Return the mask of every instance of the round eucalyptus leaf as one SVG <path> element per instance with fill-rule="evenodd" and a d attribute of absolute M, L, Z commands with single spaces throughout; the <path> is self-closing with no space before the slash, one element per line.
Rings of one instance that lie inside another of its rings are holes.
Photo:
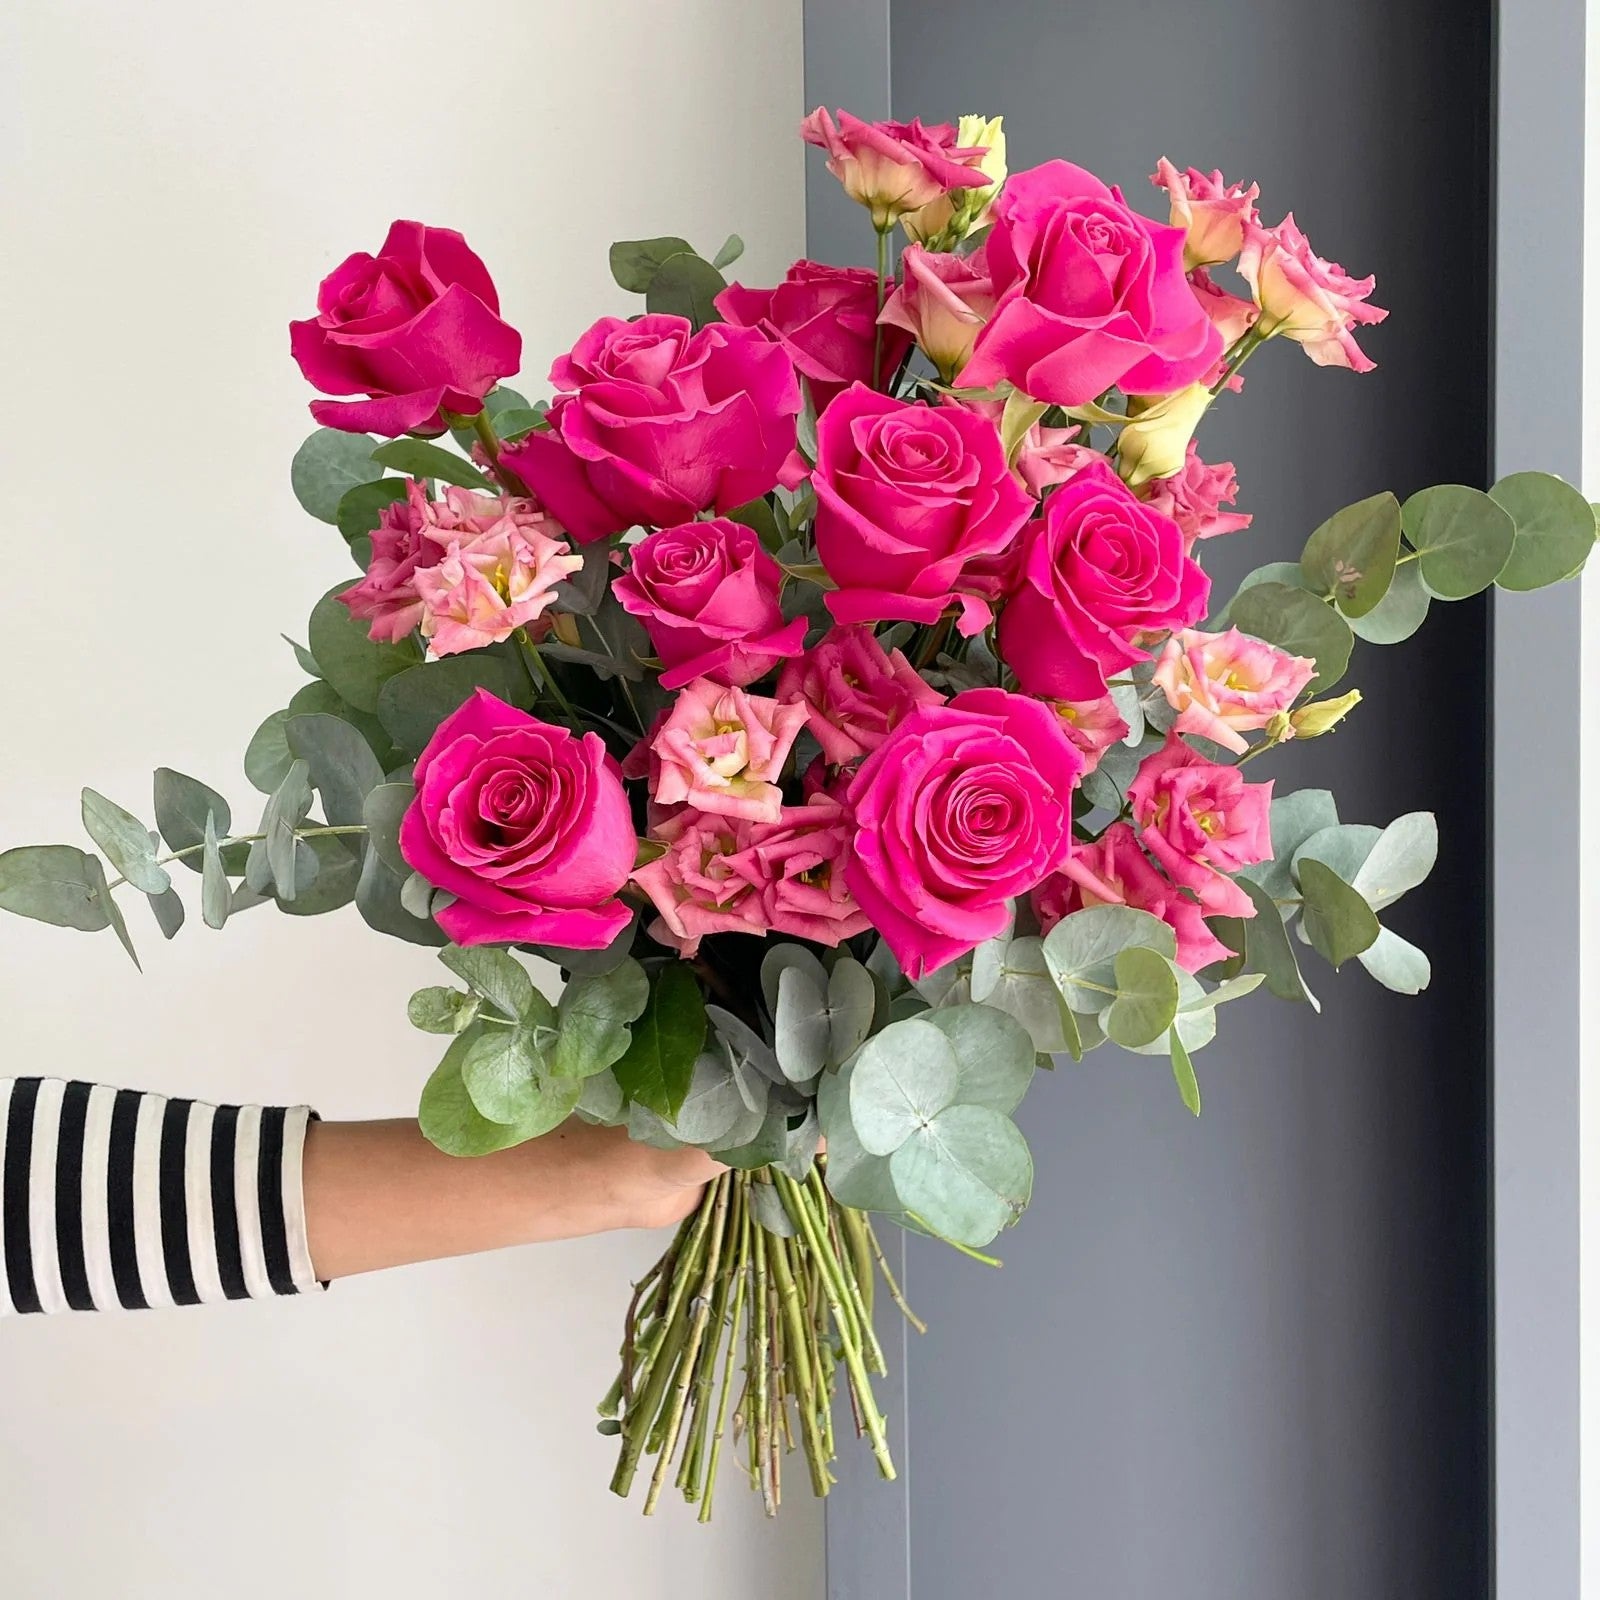
<path fill-rule="evenodd" d="M 919 1125 L 890 1158 L 894 1188 L 903 1208 L 945 1238 L 976 1248 L 983 1247 L 1021 1215 L 1031 1195 L 1033 1165 L 1025 1140 L 1009 1118 L 987 1106 L 950 1105 L 925 1125 Z"/>
<path fill-rule="evenodd" d="M 249 742 L 244 759 L 244 767 L 247 779 L 260 793 L 271 795 L 281 783 L 294 759 L 288 747 L 286 728 L 288 717 L 284 710 L 271 714 L 261 723 Z"/>
<path fill-rule="evenodd" d="M 339 503 L 350 490 L 382 475 L 372 458 L 376 440 L 367 435 L 320 427 L 301 444 L 290 466 L 291 487 L 300 505 L 312 516 L 331 525 L 337 523 Z"/>
<path fill-rule="evenodd" d="M 796 1082 L 808 1081 L 822 1070 L 828 1059 L 830 1027 L 826 987 L 819 987 L 807 968 L 791 964 L 780 971 L 774 1028 L 777 1059 L 787 1077 Z"/>
<path fill-rule="evenodd" d="M 1063 918 L 1044 939 L 1043 951 L 1046 967 L 1071 1011 L 1097 1016 L 1116 992 L 1114 959 L 1121 950 L 1136 946 L 1156 951 L 1172 960 L 1176 955 L 1176 937 L 1170 925 L 1148 913 L 1124 906 L 1102 905 L 1076 911 Z"/>
<path fill-rule="evenodd" d="M 422 1091 L 418 1115 L 420 1130 L 436 1147 L 453 1156 L 473 1156 L 485 1154 L 522 1142 L 523 1136 L 517 1129 L 488 1120 L 475 1108 L 462 1079 L 462 1063 L 482 1033 L 476 1026 L 454 1039 Z"/>
<path fill-rule="evenodd" d="M 407 1013 L 410 1024 L 420 1031 L 437 1034 L 460 1034 L 477 1018 L 480 1002 L 478 997 L 447 986 L 431 986 L 415 991 L 408 1001 Z"/>
<path fill-rule="evenodd" d="M 1042 937 L 1027 936 L 1006 941 L 990 941 L 1004 947 L 994 958 L 993 974 L 986 973 L 986 991 L 980 996 L 977 992 L 979 968 L 978 956 L 986 947 L 975 952 L 973 976 L 974 999 L 1017 1020 L 1029 1033 L 1035 1053 L 1051 1055 L 1066 1052 L 1069 1048 L 1063 1011 L 1064 1003 L 1046 967 Z"/>
<path fill-rule="evenodd" d="M 1210 998 L 1199 980 L 1183 969 L 1172 968 L 1178 984 L 1178 1003 L 1171 1031 L 1176 1031 L 1188 1052 L 1197 1052 L 1211 1042 L 1217 1034 L 1216 1007 L 1208 1002 Z M 1163 1033 L 1145 1044 L 1122 1046 L 1135 1054 L 1155 1056 L 1168 1054 L 1170 1047 L 1169 1033 Z"/>
<path fill-rule="evenodd" d="M 402 477 L 387 477 L 360 484 L 348 490 L 340 499 L 336 508 L 334 520 L 342 536 L 351 544 L 374 531 L 379 526 L 384 508 L 407 497 L 409 481 Z"/>
<path fill-rule="evenodd" d="M 1341 824 L 1318 831 L 1296 848 L 1292 858 L 1292 873 L 1297 882 L 1303 861 L 1310 858 L 1319 861 L 1332 870 L 1347 884 L 1353 884 L 1363 865 L 1380 839 L 1382 830 L 1366 824 Z"/>
<path fill-rule="evenodd" d="M 381 783 L 369 791 L 363 803 L 362 815 L 372 847 L 391 871 L 403 875 L 411 870 L 400 851 L 398 839 L 401 820 L 416 798 L 413 783 Z"/>
<path fill-rule="evenodd" d="M 689 1088 L 675 1116 L 668 1120 L 668 1128 L 685 1144 L 704 1147 L 714 1144 L 731 1132 L 748 1113 L 733 1077 L 731 1066 L 721 1050 L 701 1051 L 695 1062 Z"/>
<path fill-rule="evenodd" d="M 1331 792 L 1324 789 L 1304 789 L 1276 795 L 1270 805 L 1270 827 L 1273 853 L 1271 860 L 1244 869 L 1240 877 L 1260 884 L 1273 898 L 1286 899 L 1294 893 L 1290 864 L 1295 851 L 1314 834 L 1337 825 L 1338 819 L 1335 801 Z"/>
<path fill-rule="evenodd" d="M 207 816 L 213 816 L 218 837 L 226 837 L 232 825 L 231 810 L 225 798 L 198 780 L 164 766 L 154 773 L 153 797 L 156 826 L 171 851 L 191 850 L 204 842 Z M 198 872 L 202 869 L 201 856 L 197 853 L 179 857 L 190 870 Z"/>
<path fill-rule="evenodd" d="M 1337 511 L 1312 534 L 1302 554 L 1301 567 L 1306 587 L 1332 599 L 1347 618 L 1364 616 L 1380 602 L 1390 587 L 1400 546 L 1401 528 L 1400 505 L 1392 493 L 1385 491 Z"/>
<path fill-rule="evenodd" d="M 157 863 L 150 833 L 142 822 L 119 805 L 90 788 L 84 788 L 80 797 L 83 826 L 111 863 L 133 887 L 147 894 L 160 894 L 171 888 L 170 875 Z"/>
<path fill-rule="evenodd" d="M 728 1050 L 736 1068 L 745 1068 L 768 1083 L 786 1082 L 771 1045 L 742 1020 L 722 1007 L 707 1005 L 707 1018 Z"/>
<path fill-rule="evenodd" d="M 1197 1118 L 1201 1112 L 1201 1095 L 1189 1053 L 1175 1027 L 1168 1038 L 1174 1078 L 1185 1106 Z"/>
<path fill-rule="evenodd" d="M 685 251 L 669 256 L 653 274 L 645 294 L 647 311 L 652 314 L 665 314 L 687 317 L 697 329 L 721 320 L 714 303 L 716 296 L 726 288 L 726 281 L 719 271 L 695 253 Z"/>
<path fill-rule="evenodd" d="M 1165 1037 L 1176 1016 L 1179 998 L 1177 971 L 1169 960 L 1157 952 L 1135 947 L 1120 951 L 1113 962 L 1118 994 L 1102 1015 L 1101 1022 L 1110 1041 L 1128 1048 L 1138 1048 Z"/>
<path fill-rule="evenodd" d="M 582 1080 L 581 1093 L 575 1109 L 578 1114 L 591 1121 L 609 1126 L 616 1125 L 623 1116 L 624 1097 L 620 1086 L 613 1073 L 608 1070 Z"/>
<path fill-rule="evenodd" d="M 820 1127 L 829 1144 L 825 1180 L 827 1187 L 839 1203 L 860 1210 L 893 1213 L 902 1209 L 895 1191 L 888 1157 L 871 1154 L 862 1147 L 850 1119 L 850 1086 L 854 1070 L 853 1064 L 837 1072 L 828 1072 L 819 1080 L 817 1106 Z"/>
<path fill-rule="evenodd" d="M 1396 567 L 1392 582 L 1387 592 L 1374 608 L 1361 616 L 1348 618 L 1352 630 L 1358 638 L 1375 645 L 1393 645 L 1404 641 L 1418 630 L 1427 616 L 1432 599 L 1423 583 L 1419 563 L 1414 561 Z"/>
<path fill-rule="evenodd" d="M 381 726 L 399 749 L 412 756 L 420 754 L 443 721 L 463 705 L 479 687 L 511 705 L 528 705 L 527 678 L 503 657 L 473 651 L 420 665 L 408 664 L 381 683 L 374 706 Z"/>
<path fill-rule="evenodd" d="M 1303 897 L 1302 925 L 1311 945 L 1337 969 L 1346 960 L 1372 946 L 1380 930 L 1375 915 L 1360 894 L 1320 860 L 1312 857 L 1300 860 L 1297 869 Z"/>
<path fill-rule="evenodd" d="M 649 986 L 643 967 L 629 958 L 608 974 L 572 978 L 563 989 L 556 1011 L 558 1035 L 551 1053 L 550 1070 L 556 1075 L 586 1077 L 609 1068 L 626 1050 L 631 1038 L 630 1028 L 648 1004 Z"/>
<path fill-rule="evenodd" d="M 299 841 L 296 854 L 296 891 L 293 900 L 279 899 L 279 908 L 289 915 L 300 916 L 322 915 L 342 908 L 354 900 L 359 884 L 362 862 L 362 852 L 358 841 L 323 835 Z M 309 865 L 309 882 L 301 877 Z"/>
<path fill-rule="evenodd" d="M 1432 870 L 1438 854 L 1438 831 L 1436 819 L 1431 812 L 1412 812 L 1404 815 L 1389 824 L 1374 843 L 1353 877 L 1348 880 L 1375 911 L 1380 911 L 1423 882 Z"/>
<path fill-rule="evenodd" d="M 376 931 L 415 944 L 437 947 L 448 944 L 446 936 L 431 919 L 426 921 L 415 918 L 403 907 L 400 897 L 405 878 L 385 865 L 377 850 L 369 850 L 365 853 L 354 902 L 364 922 Z"/>
<path fill-rule="evenodd" d="M 439 960 L 444 966 L 495 1007 L 503 1018 L 514 1021 L 534 1013 L 543 997 L 538 994 L 527 971 L 515 957 L 505 950 L 492 946 L 459 947 L 452 945 L 440 952 Z M 544 1015 L 538 1020 L 548 1020 L 548 1003 L 544 1002 Z"/>
<path fill-rule="evenodd" d="M 1317 671 L 1307 688 L 1313 695 L 1336 685 L 1347 668 L 1354 640 L 1350 625 L 1332 606 L 1306 590 L 1266 581 L 1237 596 L 1229 610 L 1229 622 L 1243 632 L 1297 656 L 1315 659 Z"/>
<path fill-rule="evenodd" d="M 836 1065 L 848 1058 L 866 1039 L 871 1029 L 876 1005 L 876 990 L 871 975 L 862 964 L 847 956 L 839 958 L 828 977 L 828 1060 Z"/>
<path fill-rule="evenodd" d="M 989 1003 L 940 1008 L 928 1012 L 924 1020 L 945 1034 L 954 1049 L 958 1071 L 955 1099 L 956 1103 L 985 1105 L 1006 1114 L 1013 1110 L 1023 1097 L 1034 1075 L 1036 1052 L 1031 1034 L 1021 1022 Z M 1041 981 L 1053 1002 L 1056 997 L 1041 972 Z"/>
<path fill-rule="evenodd" d="M 383 769 L 362 734 L 349 723 L 331 714 L 291 716 L 285 726 L 291 752 L 307 762 L 312 782 L 321 798 L 322 812 L 328 824 L 335 826 L 362 826 L 366 796 L 383 783 Z"/>
<path fill-rule="evenodd" d="M 1517 528 L 1509 513 L 1483 492 L 1463 485 L 1445 484 L 1424 489 L 1409 497 L 1402 509 L 1405 537 L 1417 554 L 1421 577 L 1429 592 L 1439 599 L 1460 600 L 1476 594 L 1493 584 L 1511 555 Z"/>
<path fill-rule="evenodd" d="M 1431 965 L 1426 953 L 1386 928 L 1380 928 L 1378 938 L 1356 957 L 1371 976 L 1385 987 L 1402 994 L 1413 995 L 1425 990 L 1431 980 Z"/>
<path fill-rule="evenodd" d="M 331 688 L 360 712 L 376 712 L 381 690 L 386 681 L 420 662 L 420 650 L 410 637 L 392 644 L 369 638 L 367 622 L 353 617 L 337 597 L 348 586 L 340 584 L 326 593 L 313 609 L 308 626 L 309 646 Z"/>
<path fill-rule="evenodd" d="M 1241 580 L 1233 598 L 1223 610 L 1205 624 L 1207 631 L 1223 631 L 1232 624 L 1232 613 L 1234 602 L 1249 589 L 1264 583 L 1271 583 L 1294 588 L 1305 586 L 1301 563 L 1297 561 L 1279 561 L 1265 564 L 1254 569 Z"/>
<path fill-rule="evenodd" d="M 769 1233 L 781 1238 L 794 1237 L 798 1231 L 773 1184 L 757 1182 L 749 1185 L 748 1194 L 751 1211 L 757 1223 Z"/>
<path fill-rule="evenodd" d="M 875 1155 L 889 1155 L 954 1100 L 959 1080 L 959 1068 L 954 1048 L 946 1033 L 922 1017 L 891 1025 L 868 1041 L 855 1060 L 850 1087 L 850 1120 L 864 1149 Z"/>
<path fill-rule="evenodd" d="M 538 1104 L 541 1099 L 539 1079 L 544 1063 L 542 1052 L 536 1046 L 532 1030 L 519 1026 L 485 1026 L 462 1062 L 462 1079 L 477 1110 L 492 1121 L 509 1125 L 520 1123 Z"/>
<path fill-rule="evenodd" d="M 792 966 L 804 971 L 813 981 L 813 986 L 820 995 L 826 996 L 828 975 L 820 960 L 809 950 L 802 946 L 790 943 L 781 943 L 770 946 L 763 959 L 761 969 L 762 993 L 769 1015 L 776 1016 L 779 1000 L 779 986 L 782 972 Z"/>
<path fill-rule="evenodd" d="M 0 853 L 0 910 L 80 931 L 99 931 L 110 925 L 103 871 L 96 858 L 76 847 L 63 845 L 20 846 Z"/>
<path fill-rule="evenodd" d="M 1488 493 L 1514 519 L 1515 537 L 1511 555 L 1496 580 L 1501 588 L 1516 591 L 1534 590 L 1570 578 L 1582 569 L 1596 541 L 1596 520 L 1593 508 L 1578 490 L 1548 472 L 1524 471 L 1499 480 Z"/>

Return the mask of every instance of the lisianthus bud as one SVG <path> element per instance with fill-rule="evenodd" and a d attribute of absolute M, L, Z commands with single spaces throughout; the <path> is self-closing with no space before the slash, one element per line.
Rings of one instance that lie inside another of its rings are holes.
<path fill-rule="evenodd" d="M 905 213 L 901 218 L 902 227 L 911 240 L 935 250 L 950 250 L 986 221 L 989 208 L 1007 177 L 1006 146 L 1002 117 L 961 116 L 957 132 L 958 148 L 984 150 L 983 156 L 975 162 L 975 169 L 990 181 L 984 186 L 947 192 L 917 210 Z"/>
<path fill-rule="evenodd" d="M 1151 479 L 1171 476 L 1184 469 L 1189 442 L 1212 397 L 1206 385 L 1197 382 L 1169 396 L 1144 402 L 1139 419 L 1124 426 L 1116 444 L 1120 475 L 1133 488 Z M 1130 398 L 1130 410 L 1141 402 Z"/>
<path fill-rule="evenodd" d="M 1317 737 L 1330 731 L 1361 702 L 1362 696 L 1359 690 L 1352 690 L 1338 698 L 1309 704 L 1289 714 L 1288 721 L 1294 737 L 1305 739 Z M 1279 735 L 1286 738 L 1292 735 Z"/>
<path fill-rule="evenodd" d="M 956 129 L 946 124 L 924 126 L 920 121 L 867 123 L 841 110 L 836 119 L 821 106 L 805 118 L 801 126 L 802 139 L 827 151 L 829 169 L 841 182 L 850 198 L 868 207 L 878 232 L 887 231 L 899 217 L 940 201 L 953 189 L 984 189 L 990 186 L 978 166 L 984 151 L 960 146 Z"/>

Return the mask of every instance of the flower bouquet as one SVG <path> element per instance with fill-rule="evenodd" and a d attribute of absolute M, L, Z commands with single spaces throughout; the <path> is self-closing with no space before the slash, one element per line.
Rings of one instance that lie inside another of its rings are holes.
<path fill-rule="evenodd" d="M 1371 284 L 1316 256 L 1291 218 L 1264 226 L 1254 189 L 1160 162 L 1166 220 L 1149 219 L 1090 173 L 1060 160 L 1007 176 L 1001 122 L 870 124 L 819 109 L 802 126 L 876 231 L 876 271 L 797 262 L 776 288 L 727 281 L 739 239 L 705 259 L 679 237 L 617 243 L 610 268 L 644 311 L 600 320 L 550 367 L 548 401 L 508 388 L 522 355 L 488 272 L 459 234 L 406 221 L 332 273 L 290 338 L 320 426 L 294 457 L 292 487 L 308 514 L 337 529 L 362 575 L 318 600 L 296 653 L 309 681 L 248 740 L 243 769 L 265 806 L 244 830 L 221 792 L 169 768 L 155 772 L 153 823 L 86 789 L 82 820 L 95 846 L 29 845 L 0 854 L 0 908 L 133 943 L 115 890 L 142 894 L 167 938 L 186 917 L 172 868 L 193 870 L 208 927 L 269 901 L 297 916 L 354 907 L 376 932 L 436 947 L 452 981 L 412 996 L 410 1022 L 447 1042 L 418 1112 L 428 1138 L 464 1159 L 538 1137 L 574 1115 L 713 1153 L 725 1168 L 626 1306 L 618 1378 L 599 1408 L 623 1495 L 644 1471 L 648 1512 L 670 1481 L 708 1519 L 724 1454 L 776 1510 L 782 1457 L 798 1445 L 816 1494 L 849 1424 L 894 1474 L 871 1378 L 885 1367 L 874 1325 L 874 1281 L 907 1312 L 879 1242 L 886 1226 L 921 1231 L 977 1257 L 1028 1205 L 1033 1161 L 1011 1116 L 1038 1067 L 1106 1045 L 1168 1061 L 1184 1106 L 1201 1110 L 1194 1055 L 1216 1035 L 1219 1009 L 1256 990 L 1315 1007 L 1305 954 L 1411 994 L 1429 982 L 1428 958 L 1378 920 L 1434 863 L 1435 822 L 1418 812 L 1378 827 L 1342 821 L 1329 791 L 1277 792 L 1254 764 L 1291 741 L 1328 735 L 1361 697 L 1335 693 L 1356 642 L 1398 644 L 1441 602 L 1572 578 L 1596 541 L 1595 512 L 1578 491 L 1541 473 L 1371 497 L 1328 516 L 1295 560 L 1260 566 L 1232 596 L 1215 596 L 1200 560 L 1208 541 L 1243 529 L 1232 466 L 1202 460 L 1192 435 L 1263 344 L 1292 341 L 1319 365 L 1370 369 L 1353 330 L 1380 321 Z M 559 994 L 540 989 L 521 955 L 560 969 Z"/>

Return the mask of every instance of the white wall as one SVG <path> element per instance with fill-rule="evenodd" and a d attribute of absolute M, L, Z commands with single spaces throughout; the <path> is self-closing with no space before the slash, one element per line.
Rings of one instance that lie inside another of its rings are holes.
<path fill-rule="evenodd" d="M 299 635 L 313 599 L 349 569 L 335 535 L 299 514 L 286 485 L 289 456 L 310 425 L 284 324 L 307 311 L 320 275 L 402 214 L 460 228 L 489 263 L 526 345 L 534 393 L 550 357 L 600 312 L 630 308 L 606 280 L 605 245 L 615 237 L 681 231 L 709 251 L 733 228 L 751 240 L 751 281 L 771 280 L 801 249 L 800 0 L 594 0 L 567 7 L 503 0 L 447 8 L 417 0 L 283 0 L 251 8 L 192 0 L 52 0 L 6 8 L 0 80 L 0 493 L 5 498 L 4 665 L 0 674 L 0 844 L 74 838 L 80 783 L 147 808 L 150 767 L 172 763 L 253 804 L 237 762 L 246 736 L 298 681 L 279 630 Z M 605 1492 L 611 1448 L 593 1432 L 593 1402 L 608 1383 L 627 1286 L 660 1241 L 634 1235 L 439 1265 L 347 1284 L 311 1301 L 147 1314 L 14 1319 L 0 1326 L 0 1591 L 10 1600 L 379 1595 L 654 1597 L 759 1592 L 779 1600 L 820 1594 L 821 1521 L 799 1481 L 776 1530 L 757 1519 L 741 1483 L 728 1477 L 719 1525 L 706 1532 L 673 1503 L 649 1523 Z M 430 973 L 431 956 L 369 935 L 351 913 L 303 923 L 262 910 L 215 936 L 195 922 L 168 948 L 133 906 L 147 971 L 140 979 L 110 941 L 0 920 L 0 1065 L 218 1098 L 309 1101 L 333 1118 L 410 1110 L 432 1046 L 404 1023 L 404 996 Z"/>

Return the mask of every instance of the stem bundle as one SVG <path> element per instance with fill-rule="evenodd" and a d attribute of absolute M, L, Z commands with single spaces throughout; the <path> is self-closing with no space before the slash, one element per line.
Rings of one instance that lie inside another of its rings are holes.
<path fill-rule="evenodd" d="M 838 1369 L 844 1367 L 857 1434 L 867 1438 L 884 1478 L 896 1476 L 870 1377 L 888 1370 L 871 1321 L 875 1261 L 895 1302 L 921 1332 L 895 1285 L 866 1215 L 837 1205 L 816 1170 L 803 1183 L 769 1169 L 722 1174 L 636 1289 L 626 1317 L 619 1376 L 600 1407 L 604 1431 L 620 1434 L 620 1451 L 610 1488 L 626 1497 L 645 1457 L 655 1457 L 643 1508 L 651 1515 L 677 1459 L 676 1487 L 708 1522 L 725 1441 L 742 1442 L 746 1473 L 772 1516 L 781 1502 L 781 1458 L 798 1445 L 804 1451 L 812 1493 L 828 1494 L 835 1451 L 833 1404 Z M 775 1215 L 775 1198 L 789 1226 L 781 1235 L 760 1220 Z"/>

